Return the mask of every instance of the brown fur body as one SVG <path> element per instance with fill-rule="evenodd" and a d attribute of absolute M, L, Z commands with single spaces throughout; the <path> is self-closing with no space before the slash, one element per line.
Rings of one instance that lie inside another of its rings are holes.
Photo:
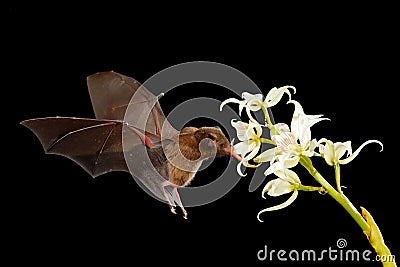
<path fill-rule="evenodd" d="M 165 152 L 162 146 L 148 150 L 153 152 L 158 155 L 151 155 L 152 161 L 159 173 L 172 183 L 178 186 L 187 186 L 192 181 L 204 160 L 213 156 L 219 157 L 229 155 L 229 151 L 231 151 L 231 146 L 228 140 L 219 128 L 211 127 L 204 127 L 200 128 L 190 127 L 186 127 L 181 132 L 179 136 L 179 146 L 177 146 L 173 143 L 165 146 Z M 180 162 L 185 161 L 183 169 Z M 203 147 L 201 151 L 199 149 Z"/>

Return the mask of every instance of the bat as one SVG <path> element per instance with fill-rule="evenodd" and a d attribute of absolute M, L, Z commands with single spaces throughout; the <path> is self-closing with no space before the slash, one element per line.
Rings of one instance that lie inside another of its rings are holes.
<path fill-rule="evenodd" d="M 156 96 L 146 89 L 136 80 L 113 71 L 97 72 L 87 77 L 87 84 L 95 118 L 55 117 L 35 118 L 22 121 L 22 125 L 30 129 L 40 141 L 45 153 L 65 156 L 78 164 L 94 178 L 105 173 L 116 171 L 122 171 L 129 172 L 138 181 L 142 188 L 158 199 L 168 204 L 171 211 L 176 214 L 176 204 L 180 207 L 183 217 L 187 219 L 187 213 L 181 200 L 177 188 L 188 186 L 198 171 L 203 161 L 212 157 L 232 156 L 240 161 L 241 157 L 234 153 L 232 145 L 221 130 L 216 127 L 185 127 L 180 132 L 169 123 L 158 101 L 162 95 Z"/>

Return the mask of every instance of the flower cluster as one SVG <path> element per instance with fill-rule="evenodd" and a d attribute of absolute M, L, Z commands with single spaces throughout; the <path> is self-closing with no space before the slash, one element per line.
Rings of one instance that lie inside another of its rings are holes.
<path fill-rule="evenodd" d="M 383 147 L 382 143 L 377 140 L 369 140 L 363 143 L 358 149 L 353 152 L 350 141 L 344 142 L 334 142 L 325 138 L 318 139 L 312 139 L 311 127 L 320 122 L 329 119 L 319 115 L 309 115 L 305 113 L 300 103 L 292 99 L 291 92 L 296 93 L 295 86 L 285 86 L 271 89 L 265 98 L 260 94 L 252 94 L 244 92 L 241 100 L 232 98 L 228 99 L 221 103 L 220 110 L 228 103 L 234 103 L 239 105 L 239 116 L 245 108 L 249 119 L 249 123 L 232 119 L 231 125 L 236 129 L 239 142 L 234 145 L 235 152 L 243 157 L 237 168 L 239 175 L 244 176 L 241 166 L 255 168 L 268 161 L 269 165 L 264 174 L 268 176 L 273 174 L 278 178 L 268 181 L 262 191 L 262 198 L 267 194 L 271 196 L 280 196 L 288 193 L 292 193 L 288 200 L 279 205 L 267 208 L 259 212 L 257 218 L 261 221 L 260 214 L 266 211 L 278 210 L 288 206 L 297 198 L 299 191 L 316 191 L 323 192 L 327 189 L 322 185 L 321 187 L 307 186 L 302 184 L 300 179 L 293 168 L 299 164 L 309 170 L 313 168 L 310 158 L 315 157 L 323 157 L 327 164 L 335 168 L 335 174 L 337 190 L 342 194 L 340 183 L 340 165 L 346 164 L 352 161 L 367 144 L 376 143 Z M 286 93 L 290 99 L 286 103 L 295 106 L 290 125 L 283 123 L 272 124 L 268 109 L 276 105 Z M 259 122 L 252 113 L 263 110 L 265 121 Z M 264 143 L 272 144 L 272 148 L 262 151 L 260 146 Z M 262 137 L 264 129 L 270 132 L 270 139 Z"/>

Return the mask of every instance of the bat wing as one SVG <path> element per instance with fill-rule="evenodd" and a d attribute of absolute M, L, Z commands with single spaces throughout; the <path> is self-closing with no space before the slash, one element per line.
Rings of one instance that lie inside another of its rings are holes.
<path fill-rule="evenodd" d="M 74 161 L 86 170 L 91 176 L 95 177 L 110 171 L 128 171 L 123 152 L 122 139 L 122 131 L 129 131 L 130 127 L 124 127 L 121 121 L 74 118 L 66 117 L 51 117 L 47 118 L 41 118 L 22 121 L 21 124 L 30 129 L 37 137 L 40 141 L 46 153 L 62 155 Z M 131 148 L 139 145 L 143 147 L 142 142 L 136 133 L 132 131 L 130 142 Z"/>
<path fill-rule="evenodd" d="M 166 192 L 163 186 L 168 177 L 166 167 L 167 163 L 162 151 L 151 150 L 147 145 L 149 140 L 156 145 L 151 149 L 160 149 L 161 140 L 169 141 L 178 137 L 179 133 L 168 121 L 161 108 L 157 97 L 141 85 L 134 79 L 109 70 L 108 72 L 100 72 L 87 77 L 87 84 L 96 119 L 92 119 L 65 117 L 57 117 L 39 118 L 22 121 L 21 124 L 27 127 L 38 137 L 46 153 L 62 155 L 74 161 L 82 167 L 93 177 L 112 171 L 126 171 L 130 173 L 143 185 L 143 189 L 151 192 L 153 196 L 166 202 Z"/>
<path fill-rule="evenodd" d="M 87 77 L 87 84 L 92 104 L 96 119 L 117 120 L 123 120 L 125 112 L 130 100 L 136 91 L 140 87 L 140 83 L 133 79 L 112 71 L 108 71 L 106 72 L 99 72 Z"/>
<path fill-rule="evenodd" d="M 164 189 L 164 185 L 169 176 L 167 168 L 167 160 L 164 156 L 164 152 L 157 146 L 161 145 L 161 140 L 168 142 L 176 143 L 179 133 L 168 121 L 159 103 L 159 98 L 153 94 L 138 82 L 134 79 L 112 71 L 99 72 L 88 77 L 87 82 L 90 96 L 96 119 L 109 120 L 119 120 L 124 122 L 124 125 L 130 129 L 122 132 L 122 147 L 127 169 L 142 188 L 156 198 L 163 201 L 168 202 L 166 194 L 172 195 L 171 188 Z M 157 147 L 149 150 L 147 146 L 132 146 L 136 141 L 138 135 L 144 135 L 150 139 Z"/>
<path fill-rule="evenodd" d="M 161 128 L 166 126 L 167 131 L 178 132 L 168 122 L 164 114 L 158 101 L 158 97 L 142 86 L 139 82 L 132 78 L 113 71 L 105 71 L 96 73 L 87 77 L 87 84 L 92 104 L 96 119 L 115 120 L 126 120 L 126 113 L 127 109 L 131 114 L 133 110 L 135 114 L 131 115 L 129 123 L 135 127 L 139 128 L 148 133 L 161 136 Z M 143 127 L 137 127 L 138 122 L 147 122 Z M 146 113 L 145 110 L 149 110 L 149 114 Z"/>

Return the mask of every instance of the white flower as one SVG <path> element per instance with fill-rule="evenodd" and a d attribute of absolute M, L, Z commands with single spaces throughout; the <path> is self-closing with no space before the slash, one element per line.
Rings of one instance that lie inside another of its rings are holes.
<path fill-rule="evenodd" d="M 311 127 L 315 124 L 323 120 L 329 120 L 326 118 L 321 118 L 323 115 L 306 115 L 303 110 L 302 106 L 296 101 L 292 100 L 287 102 L 294 104 L 295 108 L 290 127 L 287 124 L 281 123 L 274 125 L 275 129 L 279 134 L 272 135 L 272 139 L 276 144 L 276 148 L 265 151 L 254 159 L 255 162 L 270 162 L 270 166 L 265 173 L 266 176 L 279 170 L 291 168 L 297 165 L 302 155 L 310 157 L 314 155 L 314 151 L 318 144 L 316 140 L 311 138 Z"/>
<path fill-rule="evenodd" d="M 319 145 L 319 151 L 322 157 L 324 158 L 328 165 L 333 166 L 337 164 L 346 164 L 352 161 L 360 152 L 365 146 L 372 143 L 376 143 L 380 145 L 382 152 L 383 145 L 380 141 L 376 140 L 369 140 L 365 142 L 353 153 L 350 141 L 344 142 L 338 142 L 334 143 L 326 138 L 322 138 L 322 139 L 318 141 Z M 346 154 L 347 157 L 343 159 L 340 159 Z"/>
<path fill-rule="evenodd" d="M 270 90 L 263 101 L 263 94 L 251 94 L 247 92 L 242 92 L 242 99 L 244 100 L 239 100 L 234 98 L 230 98 L 222 102 L 220 106 L 220 110 L 221 112 L 223 107 L 228 103 L 235 103 L 239 104 L 239 116 L 244 108 L 246 108 L 246 111 L 251 121 L 256 122 L 256 121 L 251 114 L 250 111 L 254 112 L 263 109 L 265 110 L 277 104 L 285 93 L 291 98 L 291 94 L 289 89 L 293 89 L 294 94 L 296 91 L 295 87 L 291 86 L 283 86 L 279 88 L 274 87 Z"/>
<path fill-rule="evenodd" d="M 256 156 L 260 149 L 261 145 L 261 141 L 262 129 L 260 125 L 252 122 L 248 124 L 241 121 L 232 120 L 231 122 L 232 126 L 236 129 L 238 138 L 241 142 L 234 145 L 234 152 L 242 156 L 242 161 L 238 164 L 237 168 L 238 172 L 241 176 L 245 176 L 240 169 L 241 165 L 249 166 L 248 161 L 252 159 Z"/>
<path fill-rule="evenodd" d="M 298 195 L 298 191 L 297 189 L 301 183 L 299 178 L 295 172 L 287 169 L 283 170 L 279 170 L 274 173 L 278 176 L 278 178 L 270 181 L 266 184 L 262 192 L 262 197 L 265 198 L 264 194 L 266 193 L 271 196 L 280 196 L 288 193 L 293 192 L 291 196 L 284 203 L 271 207 L 262 210 L 258 213 L 257 217 L 260 222 L 262 222 L 259 216 L 263 213 L 267 211 L 272 211 L 281 209 L 286 207 L 290 205 L 296 199 Z"/>

